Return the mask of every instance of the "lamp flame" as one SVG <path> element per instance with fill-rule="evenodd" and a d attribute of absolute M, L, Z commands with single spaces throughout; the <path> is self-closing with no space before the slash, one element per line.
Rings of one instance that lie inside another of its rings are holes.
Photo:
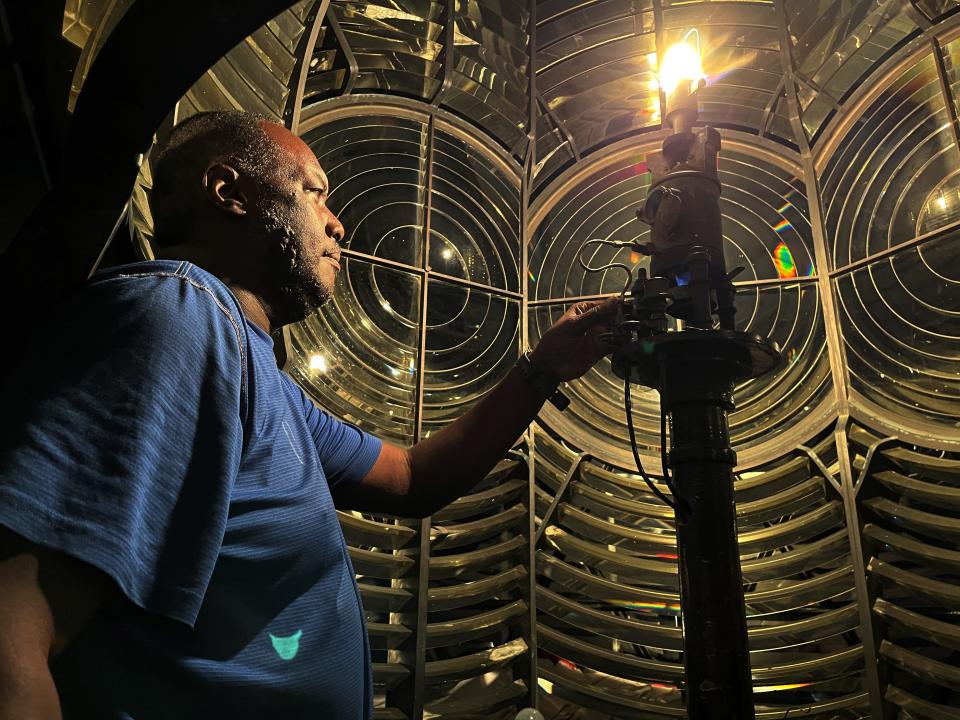
<path fill-rule="evenodd" d="M 687 38 L 697 31 L 691 30 L 686 35 L 683 40 L 671 46 L 666 52 L 660 67 L 660 85 L 665 94 L 671 95 L 684 81 L 692 85 L 706 79 L 702 66 L 699 50 L 687 42 Z M 699 37 L 697 33 L 697 44 L 699 47 Z"/>

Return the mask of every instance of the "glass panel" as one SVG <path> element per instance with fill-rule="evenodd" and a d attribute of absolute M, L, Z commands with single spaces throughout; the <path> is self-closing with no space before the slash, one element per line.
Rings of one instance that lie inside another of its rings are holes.
<path fill-rule="evenodd" d="M 720 155 L 719 174 L 723 189 L 721 197 L 725 245 L 725 257 L 728 270 L 741 265 L 746 269 L 736 277 L 736 281 L 785 279 L 815 275 L 813 250 L 808 208 L 804 182 L 794 174 L 759 158 L 723 148 Z"/>
<path fill-rule="evenodd" d="M 417 326 L 419 319 L 420 279 L 415 275 L 374 265 L 352 258 L 344 258 L 334 296 L 316 314 L 290 328 L 290 353 L 287 368 L 293 378 L 326 410 L 386 440 L 407 445 L 413 442 L 417 345 Z"/>
<path fill-rule="evenodd" d="M 800 107 L 802 124 L 806 135 L 808 139 L 816 135 L 826 122 L 839 107 L 839 102 L 827 93 L 817 91 L 808 85 L 805 85 L 798 81 L 798 99 Z"/>
<path fill-rule="evenodd" d="M 431 280 L 428 285 L 423 431 L 424 437 L 459 417 L 477 400 L 496 385 L 511 368 L 519 355 L 519 302 L 441 280 Z"/>
<path fill-rule="evenodd" d="M 543 185 L 575 159 L 571 147 L 559 127 L 547 113 L 542 112 L 538 104 L 537 111 L 536 136 L 536 164 L 534 171 L 533 195 L 536 195 Z"/>
<path fill-rule="evenodd" d="M 711 3 L 689 3 L 664 11 L 664 47 L 668 48 L 674 43 L 683 40 L 689 30 L 695 28 L 699 31 L 702 65 L 707 77 L 707 87 L 700 91 L 700 121 L 704 123 L 739 126 L 761 130 L 765 109 L 773 102 L 784 75 L 779 43 L 778 15 L 773 4 L 745 3 L 737 5 Z M 689 44 L 696 45 L 696 34 L 687 39 Z"/>
<path fill-rule="evenodd" d="M 821 176 L 828 246 L 835 268 L 864 258 L 949 222 L 953 212 L 949 185 L 943 185 L 960 167 L 960 156 L 955 145 L 933 58 L 931 53 L 908 67 L 864 113 L 837 148 Z"/>
<path fill-rule="evenodd" d="M 832 388 L 822 309 L 816 282 L 778 284 L 770 286 L 738 288 L 737 301 L 737 329 L 757 333 L 776 343 L 781 349 L 783 361 L 777 371 L 741 384 L 735 392 L 736 409 L 730 416 L 731 436 L 737 448 L 759 445 L 781 434 L 811 413 L 822 411 L 821 402 L 832 402 Z"/>
<path fill-rule="evenodd" d="M 840 320 L 853 389 L 895 417 L 911 420 L 925 420 L 940 424 L 956 433 L 960 404 L 960 257 L 955 249 L 959 236 L 954 233 L 874 262 L 836 280 Z"/>
<path fill-rule="evenodd" d="M 613 0 L 609 2 L 584 3 L 570 13 L 568 4 L 552 3 L 543 5 L 537 28 L 537 87 L 542 99 L 571 133 L 580 152 L 634 130 L 659 125 L 659 92 L 655 76 L 656 50 L 651 1 Z"/>
<path fill-rule="evenodd" d="M 916 0 L 914 4 L 932 20 L 936 20 L 941 16 L 956 10 L 960 5 L 959 0 Z"/>
<path fill-rule="evenodd" d="M 529 297 L 534 300 L 618 292 L 623 288 L 624 272 L 610 269 L 602 273 L 586 273 L 577 261 L 577 254 L 586 240 L 596 238 L 647 242 L 650 228 L 636 219 L 635 210 L 643 204 L 650 181 L 645 155 L 641 153 L 583 178 L 572 197 L 556 200 L 535 232 L 529 258 Z M 745 267 L 736 280 L 765 280 L 808 276 L 814 273 L 812 243 L 804 183 L 790 172 L 759 157 L 722 148 L 719 166 L 723 191 L 721 198 L 727 268 Z M 649 267 L 649 260 L 626 249 L 592 245 L 583 255 L 592 268 L 614 261 L 633 266 Z"/>
<path fill-rule="evenodd" d="M 576 190 L 570 197 L 550 199 L 550 209 L 534 233 L 529 255 L 528 297 L 532 300 L 539 300 L 618 292 L 624 287 L 625 277 L 623 271 L 611 270 L 600 273 L 586 273 L 576 260 L 583 244 L 588 238 L 648 241 L 650 228 L 636 219 L 635 210 L 642 205 L 650 180 L 645 153 L 638 151 L 635 155 L 619 162 L 616 166 L 599 169 L 576 184 Z M 592 267 L 598 267 L 614 260 L 649 268 L 649 259 L 633 256 L 629 250 L 593 245 L 582 257 Z"/>
<path fill-rule="evenodd" d="M 519 178 L 505 175 L 485 156 L 469 146 L 465 142 L 438 128 L 435 132 L 430 252 L 429 265 L 433 271 L 512 291 L 519 291 L 520 211 Z"/>
<path fill-rule="evenodd" d="M 467 0 L 456 3 L 455 62 L 451 89 L 444 97 L 443 104 L 465 116 L 494 137 L 515 154 L 519 154 L 526 142 L 528 107 L 528 35 L 529 14 L 527 4 L 510 0 Z"/>
<path fill-rule="evenodd" d="M 918 27 L 907 13 L 901 0 L 878 0 L 874 2 L 837 2 L 833 0 L 784 0 L 789 30 L 793 45 L 791 50 L 799 79 L 816 93 L 824 92 L 834 102 L 841 100 L 859 84 L 860 80 L 907 40 L 918 32 Z M 809 134 L 814 137 L 822 127 L 827 114 L 827 102 L 812 103 L 808 100 L 803 106 L 803 120 Z"/>
<path fill-rule="evenodd" d="M 314 151 L 328 176 L 332 191 L 328 204 L 337 214 L 345 228 L 344 246 L 352 250 L 412 265 L 420 265 L 422 253 L 422 230 L 424 222 L 427 127 L 425 123 L 382 116 L 358 116 L 332 122 L 310 132 L 304 138 Z"/>
<path fill-rule="evenodd" d="M 442 50 L 443 32 L 440 22 L 443 12 L 443 3 L 426 0 L 409 0 L 362 2 L 347 0 L 334 0 L 331 5 L 359 67 L 355 91 L 367 89 L 391 91 L 426 99 L 431 98 L 439 86 L 440 66 L 438 60 Z"/>

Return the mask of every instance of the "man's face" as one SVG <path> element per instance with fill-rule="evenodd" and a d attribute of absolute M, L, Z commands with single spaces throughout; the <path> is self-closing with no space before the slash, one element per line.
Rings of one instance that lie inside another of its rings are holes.
<path fill-rule="evenodd" d="M 288 323 L 306 317 L 331 296 L 340 266 L 340 248 L 338 242 L 343 236 L 344 230 L 336 216 L 327 208 L 326 201 L 330 189 L 327 178 L 314 154 L 304 142 L 281 126 L 271 123 L 262 123 L 265 132 L 278 145 L 282 158 L 279 177 L 275 187 L 266 187 L 259 215 L 268 238 L 270 281 L 278 286 L 282 307 L 276 308 Z"/>

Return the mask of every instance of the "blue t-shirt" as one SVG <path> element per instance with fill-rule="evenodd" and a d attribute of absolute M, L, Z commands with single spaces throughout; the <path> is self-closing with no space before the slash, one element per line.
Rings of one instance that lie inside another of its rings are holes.
<path fill-rule="evenodd" d="M 270 337 L 245 319 L 234 296 L 216 277 L 186 262 L 158 261 L 123 266 L 101 274 L 63 305 L 53 323 L 25 347 L 26 360 L 4 390 L 5 431 L 0 443 L 0 523 L 28 540 L 85 561 L 110 575 L 121 592 L 104 604 L 52 666 L 66 717 L 146 720 L 152 718 L 296 718 L 357 720 L 370 717 L 372 695 L 369 652 L 360 597 L 329 489 L 340 483 L 358 483 L 373 465 L 382 447 L 377 439 L 318 410 L 288 376 L 277 370 Z"/>

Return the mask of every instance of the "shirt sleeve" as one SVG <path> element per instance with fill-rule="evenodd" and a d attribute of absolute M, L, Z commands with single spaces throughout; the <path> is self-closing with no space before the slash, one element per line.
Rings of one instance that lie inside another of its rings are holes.
<path fill-rule="evenodd" d="M 361 482 L 373 466 L 379 456 L 382 446 L 382 441 L 350 423 L 339 420 L 317 407 L 301 388 L 285 372 L 282 376 L 295 393 L 300 397 L 303 407 L 306 424 L 313 438 L 328 485 L 332 488 L 341 483 L 354 484 Z"/>
<path fill-rule="evenodd" d="M 232 485 L 238 468 L 243 439 L 241 411 L 244 366 L 241 327 L 220 298 L 195 280 L 169 274 L 114 278 L 96 282 L 77 294 L 48 327 L 29 344 L 26 361 L 5 388 L 7 429 L 0 441 L 0 523 L 29 541 L 67 554 L 105 571 L 133 604 L 191 625 L 195 620 L 221 546 Z"/>

